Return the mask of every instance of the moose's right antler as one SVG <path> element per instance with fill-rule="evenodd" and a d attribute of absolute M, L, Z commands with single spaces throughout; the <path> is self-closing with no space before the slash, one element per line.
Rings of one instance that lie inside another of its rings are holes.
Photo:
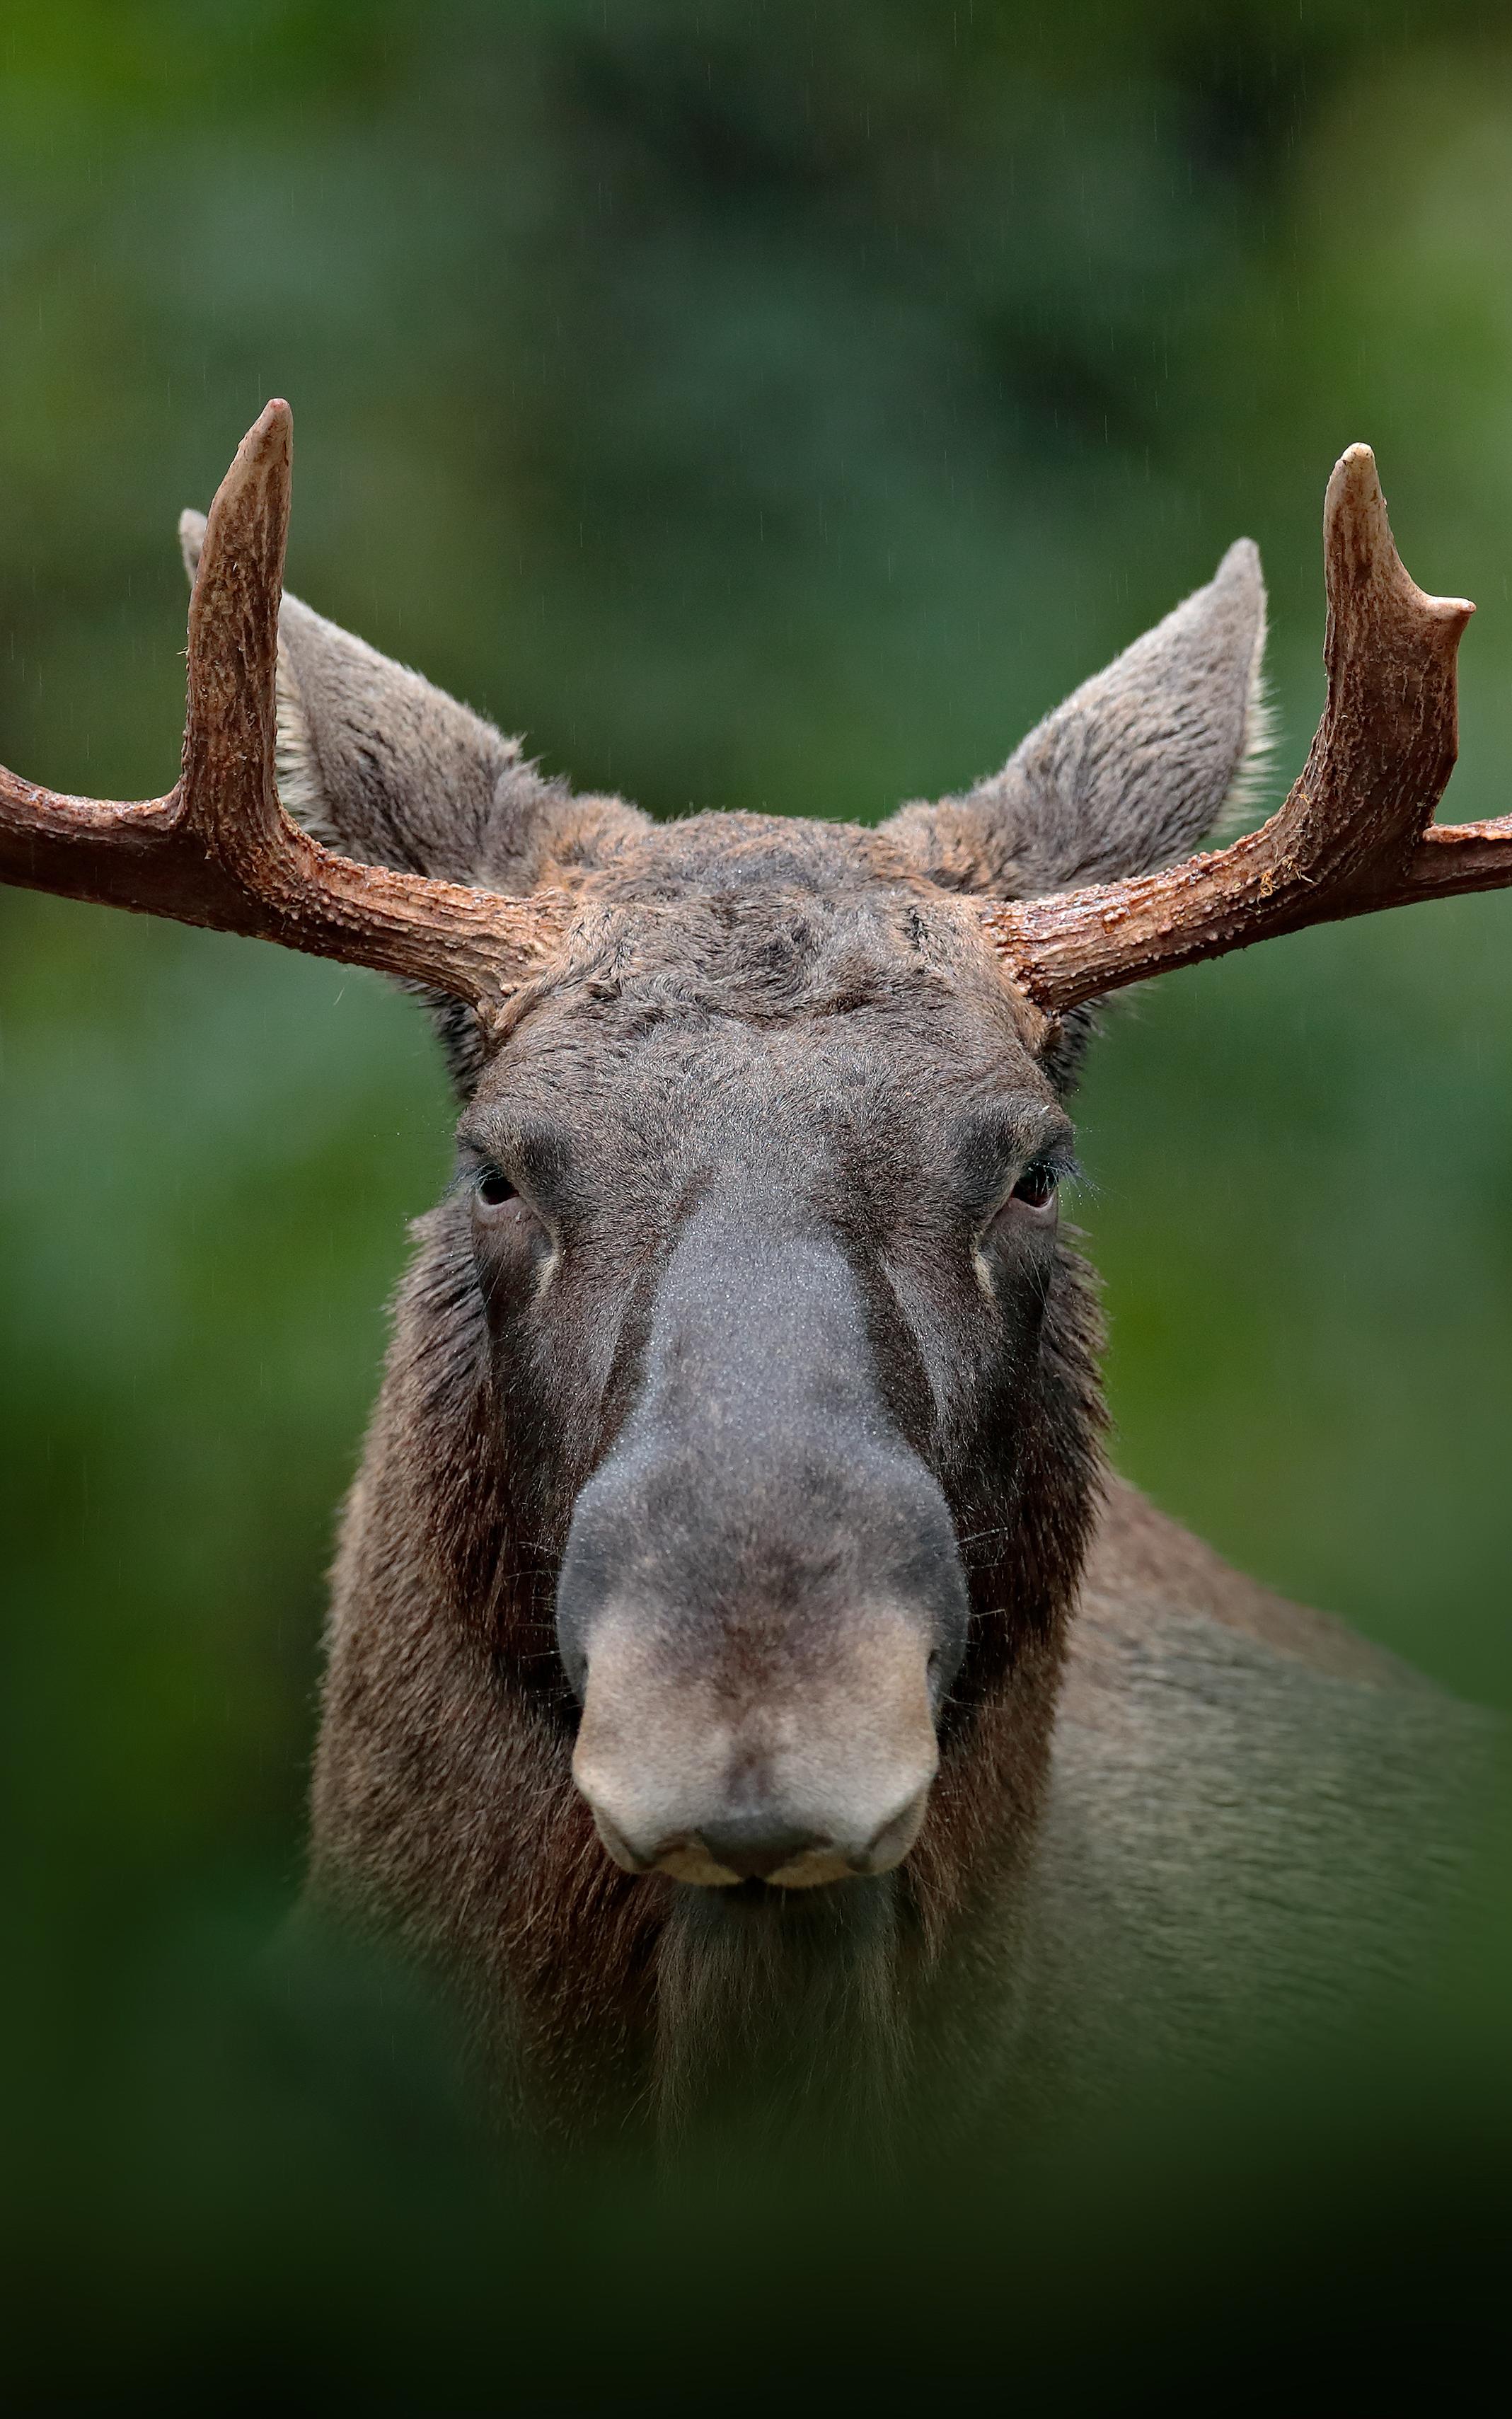
<path fill-rule="evenodd" d="M 1306 764 L 1285 803 L 1265 825 L 1225 848 L 1154 873 L 1043 898 L 993 904 L 985 912 L 986 928 L 1015 987 L 1050 1016 L 1117 987 L 1307 926 L 1437 896 L 1512 885 L 1512 817 L 1459 826 L 1435 826 L 1431 819 L 1457 759 L 1457 646 L 1474 607 L 1462 600 L 1429 597 L 1417 588 L 1396 555 L 1370 448 L 1355 444 L 1335 466 L 1324 502 L 1327 703 Z"/>
<path fill-rule="evenodd" d="M 40 789 L 0 767 L 0 881 L 255 937 L 409 978 L 469 1002 L 488 1021 L 547 957 L 573 912 L 567 900 L 546 893 L 520 900 L 343 858 L 314 840 L 285 815 L 274 778 L 277 627 L 290 487 L 291 414 L 285 402 L 273 400 L 243 440 L 210 510 L 189 619 L 187 713 L 180 779 L 167 795 L 140 805 L 71 797 Z"/>

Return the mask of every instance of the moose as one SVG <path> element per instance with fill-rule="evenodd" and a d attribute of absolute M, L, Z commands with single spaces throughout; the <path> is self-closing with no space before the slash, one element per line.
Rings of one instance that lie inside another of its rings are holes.
<path fill-rule="evenodd" d="M 282 593 L 292 418 L 273 401 L 245 439 L 208 516 L 182 519 L 192 590 L 182 775 L 167 795 L 139 804 L 62 796 L 0 771 L 0 879 L 279 943 L 396 977 L 430 1006 L 460 1099 L 455 1180 L 418 1229 L 377 1411 L 341 1528 L 314 1782 L 308 1903 L 332 1923 L 393 1944 L 459 2008 L 480 2084 L 501 2119 L 550 2142 L 682 2134 L 743 2095 L 779 2124 L 985 2123 L 1146 2057 L 1221 2059 L 1237 2034 L 1326 2000 L 1347 1939 L 1352 1976 L 1398 1967 L 1443 1889 L 1452 1774 L 1473 1719 L 1346 1628 L 1250 1584 L 1108 1471 L 1095 1291 L 1057 1206 L 1073 1157 L 1068 1101 L 1100 999 L 1123 986 L 1321 921 L 1512 883 L 1512 820 L 1442 826 L 1433 818 L 1457 754 L 1456 653 L 1472 607 L 1422 593 L 1396 557 L 1370 450 L 1345 453 L 1325 496 L 1327 704 L 1303 775 L 1269 823 L 1207 853 L 1260 741 L 1264 590 L 1252 544 L 1040 725 L 992 778 L 871 828 L 728 811 L 658 824 L 616 797 L 574 794 L 486 721 Z"/>

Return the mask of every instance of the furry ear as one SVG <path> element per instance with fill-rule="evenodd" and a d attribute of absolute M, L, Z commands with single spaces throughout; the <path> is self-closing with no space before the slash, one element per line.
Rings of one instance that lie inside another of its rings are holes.
<path fill-rule="evenodd" d="M 1225 818 L 1241 815 L 1265 760 L 1271 732 L 1260 683 L 1266 599 L 1257 548 L 1242 539 L 1229 548 L 1211 583 L 1196 592 L 1032 731 L 1000 771 L 963 796 L 903 808 L 887 825 L 926 874 L 945 886 L 1009 897 L 1037 896 L 1151 871 L 1185 856 Z"/>
<path fill-rule="evenodd" d="M 285 807 L 312 834 L 347 857 L 519 895 L 590 858 L 644 818 L 616 799 L 573 798 L 563 783 L 545 780 L 512 740 L 466 707 L 285 594 L 279 614 L 277 776 Z M 193 584 L 206 531 L 204 516 L 185 511 L 178 526 L 186 569 Z"/>

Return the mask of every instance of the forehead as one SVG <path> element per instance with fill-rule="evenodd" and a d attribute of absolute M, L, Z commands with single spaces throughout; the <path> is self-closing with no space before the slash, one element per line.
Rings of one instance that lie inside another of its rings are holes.
<path fill-rule="evenodd" d="M 477 1105 L 536 1119 L 718 1127 L 761 1114 L 764 1131 L 887 1117 L 930 1127 L 976 1102 L 1055 1099 L 1026 1043 L 1013 994 L 1000 978 L 971 905 L 918 880 L 875 835 L 841 827 L 733 815 L 698 818 L 657 833 L 627 870 L 583 886 L 581 914 L 558 968 L 527 997 L 478 1089 Z"/>

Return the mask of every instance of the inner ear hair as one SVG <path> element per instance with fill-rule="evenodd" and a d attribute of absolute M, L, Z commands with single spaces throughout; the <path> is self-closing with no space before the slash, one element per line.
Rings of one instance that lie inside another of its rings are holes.
<path fill-rule="evenodd" d="M 1242 819 L 1262 775 L 1271 729 L 1261 688 L 1266 602 L 1257 551 L 1247 539 L 1231 546 L 1213 577 L 1036 726 L 1001 769 L 961 796 L 903 808 L 887 827 L 931 878 L 948 887 L 1008 898 L 1036 897 L 1149 871 L 1183 857 L 1227 816 Z"/>
<path fill-rule="evenodd" d="M 1273 783 L 1279 735 L 1279 719 L 1264 660 L 1264 645 L 1267 633 L 1265 601 L 1262 591 L 1259 632 L 1253 658 L 1244 714 L 1242 751 L 1227 793 L 1207 831 L 1196 837 L 1224 842 L 1251 825 Z"/>
<path fill-rule="evenodd" d="M 520 747 L 481 715 L 285 593 L 278 608 L 275 769 L 282 804 L 306 832 L 347 858 L 522 897 L 548 880 L 559 863 L 584 863 L 625 826 L 640 826 L 645 819 L 615 799 L 575 799 L 565 782 L 546 778 Z M 190 580 L 197 577 L 207 525 L 202 516 L 186 512 L 178 525 Z"/>

